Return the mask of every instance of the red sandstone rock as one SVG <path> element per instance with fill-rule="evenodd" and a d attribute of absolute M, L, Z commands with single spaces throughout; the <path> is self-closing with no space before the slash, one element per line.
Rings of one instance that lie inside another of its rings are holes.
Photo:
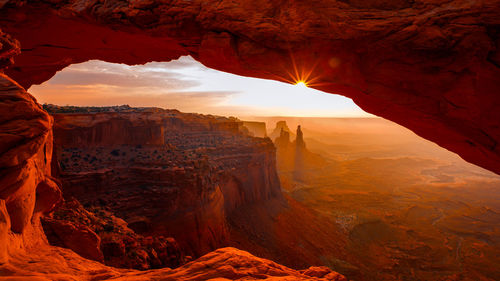
<path fill-rule="evenodd" d="M 47 178 L 39 184 L 36 189 L 36 197 L 35 212 L 40 212 L 46 214 L 52 212 L 56 206 L 60 201 L 62 197 L 61 189 L 60 191 L 59 187 L 60 183 L 56 182 L 57 180 L 49 177 L 45 177 Z"/>
<path fill-rule="evenodd" d="M 312 70 L 310 86 L 331 93 L 342 94 L 351 98 L 365 110 L 403 125 L 423 137 L 459 154 L 466 160 L 500 173 L 499 120 L 500 64 L 499 37 L 500 0 L 476 1 L 457 0 L 415 1 L 321 1 L 307 2 L 287 1 L 219 1 L 215 3 L 204 1 L 130 2 L 74 0 L 69 1 L 29 2 L 10 0 L 0 10 L 1 29 L 20 41 L 24 52 L 16 58 L 16 64 L 6 72 L 25 87 L 48 80 L 54 73 L 70 64 L 95 59 L 132 64 L 144 63 L 150 61 L 166 61 L 188 54 L 209 67 L 238 74 L 285 81 L 300 78 L 291 76 L 294 62 L 300 71 Z"/>
<path fill-rule="evenodd" d="M 5 204 L 5 200 L 1 199 L 0 200 L 0 246 L 1 244 L 0 251 L 0 263 L 4 264 L 4 263 L 8 262 L 9 257 L 8 252 L 7 246 L 9 242 L 9 233 L 11 225 L 10 224 L 10 220 Z"/>
<path fill-rule="evenodd" d="M 127 227 L 126 222 L 114 216 L 108 211 L 98 207 L 87 210 L 75 199 L 71 198 L 59 206 L 51 216 L 42 218 L 42 224 L 46 235 L 51 245 L 63 247 L 71 249 L 82 256 L 94 260 L 99 261 L 111 266 L 123 268 L 145 269 L 168 267 L 172 268 L 180 266 L 185 260 L 176 241 L 171 238 L 166 238 L 162 236 L 144 237 L 135 233 Z"/>
<path fill-rule="evenodd" d="M 173 272 L 171 276 L 187 280 L 209 280 L 217 278 L 225 278 L 231 280 L 258 280 L 260 279 L 273 280 L 348 280 L 337 272 L 336 276 L 330 274 L 319 276 L 312 276 L 300 273 L 296 271 L 270 261 L 253 256 L 247 252 L 231 248 L 221 248 L 202 257 L 184 266 Z M 200 273 L 198 268 L 207 268 L 207 271 Z M 305 272 L 310 273 L 315 270 L 306 270 Z"/>
<path fill-rule="evenodd" d="M 0 115 L 0 131 L 2 135 L 0 139 L 0 167 L 2 171 L 0 178 L 0 275 L 22 280 L 102 280 L 114 278 L 116 280 L 205 280 L 209 279 L 254 280 L 265 278 L 269 280 L 329 280 L 324 278 L 320 279 L 304 275 L 299 272 L 264 259 L 257 258 L 245 252 L 230 248 L 221 249 L 174 270 L 170 269 L 154 270 L 142 272 L 112 268 L 85 259 L 68 250 L 56 247 L 51 247 L 45 242 L 38 216 L 51 211 L 60 199 L 57 183 L 51 178 L 52 140 L 52 120 L 30 95 L 14 82 L 0 73 L 0 108 L 2 112 L 10 112 L 14 115 Z M 238 197 L 242 202 L 271 194 L 267 191 L 252 193 L 250 189 Z M 76 226 L 70 225 L 58 225 L 60 233 L 64 232 L 66 237 L 72 238 L 72 234 L 81 235 Z M 89 244 L 96 245 L 96 238 L 87 230 Z M 186 169 L 178 167 L 175 171 L 187 173 Z"/>
<path fill-rule="evenodd" d="M 1 29 L 0 30 L 0 73 L 5 68 L 13 64 L 14 62 L 14 56 L 19 54 L 20 52 L 20 45 L 18 41 L 12 38 L 7 34 L 3 33 Z"/>
<path fill-rule="evenodd" d="M 208 254 L 173 270 L 169 268 L 145 271 L 125 270 L 105 266 L 97 262 L 83 259 L 67 249 L 53 247 L 51 248 L 40 248 L 30 256 L 30 263 L 20 260 L 20 256 L 15 256 L 10 264 L 0 264 L 0 272 L 19 280 L 97 280 L 157 280 L 172 281 L 177 280 L 190 281 L 213 280 L 242 280 L 297 281 L 303 281 L 307 280 L 318 281 L 346 280 L 340 277 L 332 277 L 328 275 L 321 278 L 308 276 L 297 271 L 265 259 L 255 257 L 247 252 L 232 248 L 223 248 Z"/>
<path fill-rule="evenodd" d="M 305 274 L 303 275 L 314 277 L 323 278 L 327 280 L 338 281 L 347 281 L 347 279 L 342 275 L 338 273 L 333 271 L 327 267 L 321 266 L 323 267 L 311 267 L 305 270 L 301 270 L 300 273 Z"/>
<path fill-rule="evenodd" d="M 39 225 L 39 215 L 50 211 L 60 199 L 60 192 L 57 185 L 50 176 L 50 165 L 52 154 L 52 118 L 37 104 L 35 99 L 25 91 L 16 83 L 4 75 L 0 74 L 0 125 L 0 219 L 0 226 L 1 230 L 0 237 L 0 257 L 3 261 L 8 259 L 8 252 L 17 250 L 25 245 L 34 245 L 43 240 L 43 235 Z"/>
<path fill-rule="evenodd" d="M 86 108 L 75 108 L 72 114 L 54 114 L 55 149 L 60 169 L 59 174 L 63 182 L 65 196 L 75 196 L 85 205 L 104 206 L 117 216 L 128 222 L 130 228 L 140 234 L 170 236 L 175 238 L 187 254 L 197 256 L 229 244 L 226 218 L 234 209 L 249 203 L 259 202 L 282 195 L 275 165 L 275 148 L 269 139 L 249 137 L 240 133 L 241 121 L 226 118 L 182 113 L 171 110 L 149 109 L 129 109 L 125 112 L 78 113 Z M 51 108 L 55 112 L 67 111 L 71 108 Z"/>
<path fill-rule="evenodd" d="M 119 2 L 71 1 L 62 3 L 10 1 L 1 3 L 0 18 L 2 29 L 21 41 L 24 51 L 8 74 L 26 86 L 45 81 L 57 71 L 70 64 L 94 58 L 131 64 L 157 60 L 169 60 L 185 54 L 190 54 L 210 67 L 241 74 L 281 80 L 290 78 L 287 74 L 291 68 L 291 54 L 301 69 L 316 67 L 312 77 L 320 77 L 311 86 L 329 92 L 343 94 L 354 99 L 365 110 L 402 124 L 422 136 L 458 153 L 465 159 L 499 173 L 499 91 L 499 1 L 484 1 L 417 1 L 410 4 L 401 1 L 295 2 L 245 2 L 223 1 L 214 6 L 204 1 L 143 2 L 133 3 Z M 50 209 L 52 204 L 36 204 L 36 188 L 50 173 L 47 168 L 50 157 L 50 119 L 23 90 L 4 76 L 0 76 L 0 112 L 5 113 L 0 115 L 0 166 L 3 170 L 0 180 L 0 256 L 8 257 L 7 249 L 19 247 L 9 263 L 2 264 L 1 272 L 32 279 L 36 276 L 49 280 L 74 276 L 92 276 L 102 279 L 122 276 L 126 273 L 85 261 L 65 251 L 41 248 L 29 253 L 36 263 L 28 263 L 20 244 L 33 245 L 41 237 L 33 211 L 40 205 Z M 135 279 L 157 277 L 191 280 L 207 277 L 221 277 L 235 279 L 285 276 L 292 280 L 308 279 L 304 275 L 249 256 L 222 251 L 209 256 L 209 260 L 191 263 L 176 271 L 166 270 L 145 273 L 130 272 Z M 0 68 L 4 67 L 18 48 L 17 43 L 1 34 Z M 70 268 L 57 261 L 71 261 Z"/>
<path fill-rule="evenodd" d="M 58 241 L 59 246 L 70 248 L 78 254 L 85 258 L 101 262 L 104 262 L 104 256 L 100 249 L 100 237 L 87 226 L 79 224 L 74 224 L 68 221 L 55 220 L 48 218 L 44 218 L 44 229 L 46 234 L 49 238 L 49 240 Z"/>

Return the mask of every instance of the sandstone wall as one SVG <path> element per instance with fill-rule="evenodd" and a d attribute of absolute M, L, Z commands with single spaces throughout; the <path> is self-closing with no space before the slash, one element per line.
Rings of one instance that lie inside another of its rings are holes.
<path fill-rule="evenodd" d="M 63 183 L 65 197 L 73 196 L 83 203 L 108 208 L 117 216 L 127 221 L 130 227 L 138 233 L 148 235 L 162 235 L 174 237 L 189 254 L 197 256 L 230 243 L 225 215 L 246 204 L 281 196 L 280 182 L 277 176 L 274 146 L 269 139 L 250 137 L 239 132 L 239 122 L 231 119 L 193 114 L 185 114 L 175 111 L 161 110 L 154 112 L 67 114 L 55 114 L 55 145 L 58 173 Z"/>
<path fill-rule="evenodd" d="M 0 114 L 0 262 L 6 262 L 11 254 L 25 251 L 37 246 L 46 244 L 39 220 L 40 215 L 51 211 L 61 198 L 58 181 L 51 177 L 52 137 L 52 126 L 53 120 L 41 107 L 33 97 L 7 76 L 0 74 L 0 112 L 11 114 Z"/>
<path fill-rule="evenodd" d="M 267 137 L 267 133 L 266 124 L 265 122 L 247 121 L 243 121 L 242 125 L 246 127 L 253 136 L 258 137 L 263 137 L 261 138 Z"/>
<path fill-rule="evenodd" d="M 222 279 L 242 279 L 255 280 L 265 277 L 270 280 L 286 278 L 290 280 L 346 280 L 344 276 L 323 267 L 314 267 L 301 271 L 294 270 L 265 259 L 261 259 L 233 248 L 226 248 L 210 253 L 196 261 L 187 264 L 175 270 L 168 268 L 157 270 L 141 271 L 118 269 L 85 259 L 69 250 L 48 245 L 40 225 L 39 216 L 52 210 L 61 198 L 58 181 L 51 177 L 52 135 L 51 131 L 52 119 L 30 95 L 16 83 L 4 75 L 0 73 L 0 111 L 13 113 L 0 115 L 0 275 L 20 280 L 106 280 L 112 278 L 116 280 L 149 280 L 153 279 L 178 280 Z"/>

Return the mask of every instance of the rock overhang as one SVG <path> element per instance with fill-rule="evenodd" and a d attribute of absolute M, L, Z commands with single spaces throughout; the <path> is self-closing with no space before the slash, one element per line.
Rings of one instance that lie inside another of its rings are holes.
<path fill-rule="evenodd" d="M 237 1 L 74 1 L 7 1 L 0 10 L 0 27 L 3 31 L 0 57 L 3 64 L 9 63 L 11 57 L 21 51 L 6 73 L 26 88 L 45 81 L 68 65 L 94 59 L 130 64 L 140 64 L 152 61 L 169 61 L 183 55 L 190 55 L 208 67 L 241 75 L 292 82 L 299 75 L 292 69 L 299 68 L 298 73 L 310 73 L 310 86 L 328 93 L 341 94 L 353 99 L 364 110 L 403 125 L 421 136 L 457 153 L 466 160 L 500 174 L 500 152 L 497 144 L 500 137 L 500 53 L 498 49 L 500 39 L 500 1 L 342 1 Z M 13 39 L 19 40 L 21 47 Z"/>

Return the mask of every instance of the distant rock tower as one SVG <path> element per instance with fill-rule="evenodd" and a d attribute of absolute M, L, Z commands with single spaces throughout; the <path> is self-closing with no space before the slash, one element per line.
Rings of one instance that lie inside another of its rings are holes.
<path fill-rule="evenodd" d="M 303 134 L 300 125 L 298 125 L 296 133 L 295 148 L 295 153 L 294 174 L 294 179 L 299 180 L 303 179 L 303 174 L 305 166 L 305 160 L 304 162 L 305 152 L 305 143 L 303 138 Z"/>
<path fill-rule="evenodd" d="M 278 149 L 286 149 L 290 144 L 290 136 L 289 132 L 281 128 L 279 137 L 275 139 L 275 144 Z"/>
<path fill-rule="evenodd" d="M 291 131 L 288 127 L 286 123 L 286 121 L 278 121 L 274 129 L 269 135 L 269 137 L 273 140 L 274 140 L 279 137 L 280 137 L 281 131 L 282 130 L 289 133 L 290 137 L 293 137 L 293 133 L 291 133 Z"/>
<path fill-rule="evenodd" d="M 296 143 L 297 149 L 300 148 L 305 148 L 305 143 L 303 139 L 303 135 L 300 124 L 298 125 L 296 133 Z"/>

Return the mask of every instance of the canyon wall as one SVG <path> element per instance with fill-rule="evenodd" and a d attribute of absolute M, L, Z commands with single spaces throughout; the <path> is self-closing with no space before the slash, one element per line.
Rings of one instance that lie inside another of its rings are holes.
<path fill-rule="evenodd" d="M 313 267 L 303 270 L 294 270 L 265 259 L 258 258 L 246 252 L 231 248 L 219 249 L 174 270 L 169 268 L 144 271 L 114 268 L 84 258 L 65 248 L 49 246 L 40 223 L 41 214 L 46 220 L 51 212 L 61 201 L 60 182 L 51 176 L 52 142 L 52 130 L 53 120 L 22 87 L 4 75 L 0 73 L 0 111 L 13 114 L 0 114 L 0 276 L 22 280 L 130 280 L 204 280 L 221 278 L 232 280 L 259 280 L 263 278 L 270 280 L 306 280 L 345 281 L 345 277 L 325 267 Z M 54 214 L 70 210 L 69 217 L 79 219 L 88 219 L 94 216 L 90 213 L 82 210 L 82 206 L 72 200 L 68 200 Z M 90 235 L 88 240 L 80 241 L 79 248 L 86 248 L 87 252 L 95 241 Z M 242 192 L 238 197 L 242 201 L 247 200 Z M 127 231 L 125 221 L 119 229 Z M 52 170 L 59 172 L 57 165 L 52 165 Z"/>
<path fill-rule="evenodd" d="M 53 119 L 37 104 L 36 100 L 16 83 L 4 75 L 0 73 L 0 112 L 11 114 L 0 114 L 0 253 L 0 263 L 7 263 L 11 254 L 27 251 L 40 244 L 45 244 L 44 236 L 40 224 L 40 216 L 53 210 L 62 197 L 57 180 L 51 177 L 52 142 L 52 127 Z"/>
<path fill-rule="evenodd" d="M 253 136 L 262 138 L 267 137 L 267 133 L 266 124 L 265 122 L 247 121 L 243 121 L 243 126 L 245 126 Z"/>
<path fill-rule="evenodd" d="M 11 1 L 0 1 L 0 69 L 13 64 L 12 57 L 22 52 L 7 73 L 25 87 L 48 80 L 57 71 L 71 64 L 93 59 L 132 64 L 170 60 L 189 54 L 209 67 L 244 75 L 285 81 L 301 79 L 290 74 L 294 66 L 312 73 L 310 86 L 331 93 L 343 94 L 351 98 L 365 110 L 403 125 L 425 138 L 459 154 L 467 160 L 500 174 L 499 119 L 500 65 L 499 38 L 500 0 L 476 1 L 311 1 L 306 3 L 295 1 L 224 1 L 213 3 L 205 1 L 128 2 L 104 1 Z M 80 259 L 68 251 L 46 247 L 38 220 L 39 214 L 50 211 L 60 198 L 57 182 L 51 178 L 49 169 L 51 141 L 50 133 L 51 119 L 25 90 L 6 76 L 0 75 L 1 98 L 0 181 L 0 254 L 2 258 L 1 272 L 34 277 L 33 272 L 44 272 L 49 280 L 70 276 L 96 276 L 101 279 L 122 276 L 129 273 L 138 279 L 142 273 L 119 271 Z M 194 280 L 200 267 L 210 265 L 211 275 L 203 275 L 208 278 L 217 277 L 243 278 L 271 272 L 275 276 L 288 276 L 293 280 L 308 279 L 303 274 L 232 251 L 222 251 L 175 271 L 151 271 L 150 275 L 188 276 L 184 280 Z M 220 258 L 233 262 L 230 272 L 222 270 Z M 247 272 L 241 273 L 241 264 L 253 264 Z"/>
<path fill-rule="evenodd" d="M 53 114 L 55 120 L 54 133 L 58 175 L 62 182 L 65 198 L 75 197 L 85 206 L 102 206 L 119 218 L 124 219 L 130 228 L 142 235 L 174 237 L 188 255 L 199 256 L 229 243 L 226 215 L 230 214 L 234 209 L 250 203 L 258 202 L 281 196 L 280 184 L 277 176 L 274 146 L 269 139 L 251 137 L 238 132 L 242 122 L 233 119 L 182 113 L 174 110 L 139 109 L 123 112 Z"/>

